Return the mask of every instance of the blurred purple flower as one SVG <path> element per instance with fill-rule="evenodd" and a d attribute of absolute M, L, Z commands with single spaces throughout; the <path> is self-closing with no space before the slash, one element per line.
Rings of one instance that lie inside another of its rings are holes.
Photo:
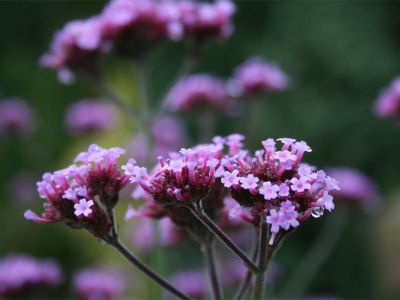
<path fill-rule="evenodd" d="M 91 99 L 85 99 L 71 104 L 67 112 L 65 120 L 66 125 L 70 132 L 74 134 L 91 133 L 109 129 L 115 126 L 118 118 L 118 114 L 115 108 L 111 105 L 102 101 Z"/>
<path fill-rule="evenodd" d="M 35 121 L 34 114 L 30 106 L 24 101 L 18 98 L 8 98 L 0 101 L 0 137 L 9 134 L 14 134 L 18 136 L 25 137 L 30 135 L 35 129 Z"/>
<path fill-rule="evenodd" d="M 184 1 L 178 2 L 182 16 L 182 20 L 185 30 L 187 36 L 200 40 L 207 38 L 228 38 L 233 32 L 232 18 L 236 10 L 235 4 L 229 0 L 218 0 L 212 3 L 207 3 L 196 1 L 192 1 Z"/>
<path fill-rule="evenodd" d="M 391 119 L 398 120 L 400 116 L 400 77 L 397 77 L 392 81 L 390 85 L 381 91 L 375 103 L 374 110 L 379 117 Z"/>
<path fill-rule="evenodd" d="M 81 271 L 75 275 L 73 280 L 75 293 L 80 299 L 87 300 L 114 300 L 123 299 L 123 294 L 126 289 L 126 282 L 125 278 L 122 273 L 114 269 L 108 269 L 92 268 L 90 269 L 86 269 Z"/>
<path fill-rule="evenodd" d="M 61 282 L 62 276 L 60 267 L 52 260 L 40 260 L 24 255 L 13 254 L 15 255 L 10 255 L 0 260 L 0 297 L 5 297 L 14 295 L 22 292 L 29 288 L 44 286 L 42 287 L 58 285 Z"/>
<path fill-rule="evenodd" d="M 11 180 L 10 185 L 10 193 L 13 199 L 22 202 L 29 202 L 36 199 L 36 194 L 35 183 L 36 177 L 29 171 L 21 171 L 14 176 Z"/>
<path fill-rule="evenodd" d="M 247 60 L 235 69 L 233 77 L 227 86 L 230 94 L 237 96 L 243 96 L 255 94 L 263 92 L 269 93 L 287 89 L 289 83 L 289 79 L 279 66 L 273 63 L 267 61 L 260 57 L 255 57 Z"/>
<path fill-rule="evenodd" d="M 170 279 L 172 284 L 177 288 L 190 297 L 194 299 L 202 299 L 207 295 L 208 285 L 202 271 L 194 270 L 187 270 L 176 273 Z"/>
<path fill-rule="evenodd" d="M 98 17 L 93 17 L 86 20 L 76 20 L 68 22 L 63 28 L 55 33 L 49 52 L 43 55 L 40 60 L 41 65 L 58 71 L 60 81 L 66 84 L 71 83 L 74 79 L 74 71 L 82 71 L 90 74 L 95 70 L 99 54 L 110 51 L 110 43 L 103 39 L 101 29 L 102 19 Z"/>
<path fill-rule="evenodd" d="M 351 202 L 360 203 L 368 211 L 372 211 L 379 206 L 379 195 L 376 184 L 366 175 L 359 170 L 350 168 L 330 168 L 327 172 L 331 177 L 335 179 L 339 182 L 340 190 L 336 190 L 332 192 L 333 196 L 340 200 Z"/>
<path fill-rule="evenodd" d="M 199 108 L 207 108 L 207 107 L 225 111 L 233 105 L 226 92 L 224 82 L 220 79 L 211 75 L 205 74 L 194 74 L 192 75 L 188 75 L 179 80 L 172 88 L 166 98 L 166 105 L 170 110 L 175 112 L 198 111 Z"/>

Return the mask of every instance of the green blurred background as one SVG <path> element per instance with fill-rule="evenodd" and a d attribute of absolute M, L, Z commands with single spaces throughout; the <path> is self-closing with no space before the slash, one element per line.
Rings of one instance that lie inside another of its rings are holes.
<path fill-rule="evenodd" d="M 361 169 L 376 181 L 382 194 L 383 207 L 373 216 L 356 207 L 351 208 L 351 218 L 333 253 L 308 289 L 307 295 L 330 295 L 342 298 L 400 298 L 400 229 L 399 178 L 400 156 L 400 129 L 398 124 L 377 118 L 372 111 L 372 105 L 380 89 L 385 86 L 400 72 L 400 2 L 388 1 L 242 1 L 238 1 L 234 35 L 225 43 L 208 45 L 203 61 L 195 71 L 210 72 L 222 76 L 229 76 L 233 68 L 249 56 L 260 55 L 278 63 L 292 79 L 291 89 L 262 102 L 258 110 L 246 116 L 245 120 L 255 120 L 253 136 L 249 146 L 255 149 L 259 140 L 269 137 L 288 136 L 306 140 L 314 150 L 307 158 L 308 162 L 320 166 L 349 166 Z M 129 120 L 123 120 L 120 130 L 105 136 L 93 136 L 77 139 L 66 134 L 64 127 L 64 114 L 68 104 L 81 98 L 97 95 L 93 89 L 81 82 L 71 86 L 63 86 L 56 79 L 55 73 L 38 67 L 38 58 L 47 48 L 54 31 L 71 19 L 84 18 L 99 12 L 105 2 L 97 1 L 1 1 L 0 6 L 0 89 L 2 96 L 17 96 L 27 100 L 36 110 L 39 130 L 30 140 L 0 139 L 0 257 L 12 252 L 23 252 L 42 257 L 54 257 L 63 266 L 67 278 L 72 271 L 103 260 L 123 264 L 123 260 L 113 255 L 112 250 L 98 243 L 84 232 L 70 230 L 61 225 L 43 226 L 25 221 L 21 215 L 29 205 L 17 203 L 9 194 L 9 180 L 21 170 L 32 170 L 39 177 L 42 172 L 65 166 L 78 151 L 95 141 L 107 146 L 124 146 L 124 138 L 129 137 Z M 184 45 L 165 42 L 155 50 L 151 67 L 151 92 L 154 99 L 159 97 L 180 64 L 184 50 Z M 285 274 L 289 274 L 308 249 L 325 218 L 306 223 L 288 239 L 277 258 Z M 135 89 L 135 81 L 118 60 L 109 62 L 110 78 L 126 90 Z M 218 123 L 218 134 L 228 134 L 241 127 L 238 119 Z M 55 291 L 53 297 L 60 298 L 71 297 L 67 282 L 62 289 Z M 185 253 L 182 259 L 191 259 L 191 255 Z M 39 201 L 33 206 L 40 207 Z"/>

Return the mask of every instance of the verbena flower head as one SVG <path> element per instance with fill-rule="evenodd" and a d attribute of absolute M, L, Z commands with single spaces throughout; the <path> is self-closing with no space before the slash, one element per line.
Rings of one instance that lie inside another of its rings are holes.
<path fill-rule="evenodd" d="M 218 0 L 212 3 L 208 3 L 196 1 L 185 1 L 178 2 L 179 4 L 182 16 L 182 23 L 183 23 L 186 35 L 197 40 L 202 40 L 208 38 L 216 38 L 223 39 L 229 37 L 233 32 L 233 28 L 232 19 L 236 9 L 235 4 L 229 0 Z"/>
<path fill-rule="evenodd" d="M 101 14 L 102 24 L 102 33 L 105 39 L 112 41 L 120 52 L 124 54 L 139 54 L 151 46 L 160 39 L 166 38 L 174 40 L 178 40 L 182 37 L 184 32 L 182 24 L 180 20 L 181 16 L 179 8 L 174 1 L 138 0 L 112 0 L 105 8 Z"/>
<path fill-rule="evenodd" d="M 114 269 L 96 268 L 89 268 L 81 271 L 74 276 L 73 283 L 75 293 L 79 299 L 90 300 L 94 299 L 115 300 L 123 299 L 123 295 L 126 289 L 126 281 L 124 275 L 119 271 Z"/>
<path fill-rule="evenodd" d="M 60 267 L 52 260 L 38 260 L 32 257 L 14 254 L 1 259 L 0 262 L 0 298 L 6 297 L 5 298 L 23 294 L 27 289 L 35 287 L 45 287 L 54 286 L 60 284 L 62 279 L 62 275 Z"/>
<path fill-rule="evenodd" d="M 235 92 L 239 96 L 243 96 L 261 93 L 269 93 L 284 90 L 289 86 L 289 79 L 287 76 L 278 65 L 267 61 L 260 57 L 255 57 L 249 59 L 235 69 L 233 79 L 232 77 L 231 83 Z"/>
<path fill-rule="evenodd" d="M 113 225 L 108 211 L 115 206 L 118 200 L 119 192 L 128 182 L 128 178 L 120 172 L 117 166 L 117 161 L 120 156 L 124 154 L 124 150 L 117 148 L 106 149 L 94 144 L 89 147 L 87 152 L 83 152 L 78 155 L 75 160 L 76 164 L 71 165 L 65 169 L 59 170 L 52 173 L 44 173 L 42 181 L 37 183 L 38 190 L 40 197 L 45 200 L 44 206 L 45 210 L 41 218 L 30 210 L 25 212 L 26 219 L 41 223 L 51 223 L 64 221 L 67 224 L 74 228 L 79 228 L 84 227 L 97 237 L 102 238 L 106 238 Z"/>
<path fill-rule="evenodd" d="M 102 101 L 91 99 L 86 99 L 78 102 L 73 103 L 69 108 L 66 115 L 65 122 L 67 127 L 71 133 L 75 134 L 90 133 L 102 131 L 111 128 L 115 126 L 118 118 L 116 109 L 111 105 Z"/>
<path fill-rule="evenodd" d="M 55 33 L 49 52 L 42 56 L 40 63 L 44 66 L 58 71 L 60 81 L 67 84 L 74 80 L 74 72 L 78 71 L 93 72 L 99 58 L 99 55 L 110 50 L 110 44 L 106 42 L 103 38 L 101 30 L 102 23 L 102 19 L 98 17 L 93 17 L 86 20 L 76 20 L 68 22 L 62 29 Z"/>
<path fill-rule="evenodd" d="M 398 120 L 400 116 L 400 77 L 393 79 L 391 84 L 380 93 L 375 103 L 374 109 L 376 114 L 380 117 L 385 118 L 391 119 Z"/>
<path fill-rule="evenodd" d="M 24 101 L 18 98 L 8 98 L 0 101 L 0 137 L 11 134 L 23 137 L 29 136 L 33 132 L 35 128 L 35 119 L 34 114 L 30 106 Z"/>
<path fill-rule="evenodd" d="M 270 244 L 273 244 L 277 235 L 297 227 L 312 215 L 319 218 L 325 210 L 330 211 L 334 209 L 333 198 L 330 194 L 331 191 L 339 189 L 336 181 L 332 178 L 325 175 L 324 171 L 318 170 L 302 162 L 303 154 L 307 152 L 311 152 L 311 148 L 304 142 L 288 138 L 276 139 L 278 140 L 268 139 L 262 142 L 264 149 L 256 151 L 254 156 L 247 151 L 238 149 L 220 161 L 225 171 L 219 173 L 221 182 L 230 192 L 232 197 L 244 207 L 250 207 L 254 223 L 258 224 L 262 212 L 267 216 L 266 220 L 270 227 L 271 235 Z"/>
<path fill-rule="evenodd" d="M 337 180 L 340 186 L 340 190 L 336 190 L 332 192 L 332 195 L 339 200 L 345 201 L 350 203 L 352 202 L 361 204 L 367 211 L 374 211 L 379 205 L 379 195 L 376 184 L 367 175 L 363 173 L 359 170 L 350 168 L 332 168 L 327 171 L 329 175 Z"/>
<path fill-rule="evenodd" d="M 219 110 L 226 110 L 231 106 L 231 102 L 226 93 L 224 82 L 218 78 L 207 74 L 195 74 L 191 75 L 188 75 L 179 80 L 172 88 L 166 98 L 166 104 L 170 110 L 179 112 L 198 111 L 198 109 L 209 108 L 213 108 Z"/>
<path fill-rule="evenodd" d="M 207 294 L 208 287 L 206 279 L 204 277 L 204 272 L 199 270 L 186 270 L 174 274 L 170 279 L 171 283 L 188 296 L 193 299 L 199 300 L 204 298 Z"/>

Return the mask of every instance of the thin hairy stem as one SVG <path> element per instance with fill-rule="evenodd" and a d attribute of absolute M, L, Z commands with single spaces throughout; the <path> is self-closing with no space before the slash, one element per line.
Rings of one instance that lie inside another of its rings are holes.
<path fill-rule="evenodd" d="M 268 227 L 265 218 L 264 214 L 261 214 L 260 220 L 259 239 L 259 259 L 258 266 L 261 272 L 256 275 L 256 279 L 255 284 L 253 298 L 255 300 L 260 300 L 263 298 L 265 281 L 265 275 L 266 271 L 270 258 L 269 252 L 271 252 L 267 250 Z M 271 248 L 268 246 L 268 250 Z"/>
<path fill-rule="evenodd" d="M 245 295 L 247 291 L 250 286 L 253 276 L 252 272 L 248 270 L 245 277 L 240 286 L 235 296 L 235 299 L 238 300 L 242 299 Z M 256 262 L 258 254 L 259 247 L 258 230 L 256 230 L 255 233 L 255 241 L 254 246 L 252 252 L 252 260 Z"/>
<path fill-rule="evenodd" d="M 236 255 L 244 262 L 248 269 L 254 273 L 258 273 L 260 270 L 253 262 L 234 242 L 214 223 L 205 213 L 202 209 L 196 209 L 190 206 L 186 206 L 197 219 L 214 235 L 226 246 Z"/>
<path fill-rule="evenodd" d="M 325 262 L 331 254 L 345 227 L 348 217 L 346 209 L 337 209 L 334 215 L 330 216 L 326 221 L 318 236 L 305 256 L 298 265 L 283 288 L 281 294 L 283 298 L 295 298 L 302 296 L 313 279 L 318 273 Z"/>
<path fill-rule="evenodd" d="M 212 240 L 204 243 L 202 248 L 205 259 L 207 264 L 207 268 L 209 273 L 209 278 L 210 280 L 213 297 L 214 300 L 222 300 L 222 293 L 220 284 L 218 279 L 217 268 L 215 258 L 215 254 L 214 250 L 213 241 Z"/>
<path fill-rule="evenodd" d="M 131 263 L 163 288 L 168 291 L 179 299 L 189 300 L 190 298 L 178 290 L 157 274 L 145 265 L 131 252 L 118 240 L 115 240 L 109 243 L 120 253 Z"/>

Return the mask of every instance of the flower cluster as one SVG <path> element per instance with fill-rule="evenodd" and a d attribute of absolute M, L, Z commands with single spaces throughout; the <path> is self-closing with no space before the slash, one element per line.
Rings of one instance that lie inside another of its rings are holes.
<path fill-rule="evenodd" d="M 383 118 L 393 119 L 395 120 L 399 119 L 400 113 L 400 78 L 395 78 L 390 85 L 381 92 L 378 97 L 375 103 L 375 113 L 379 116 Z"/>
<path fill-rule="evenodd" d="M 303 141 L 298 142 L 289 138 L 282 138 L 277 140 L 269 139 L 262 142 L 264 149 L 256 151 L 254 156 L 250 155 L 248 151 L 239 148 L 240 145 L 238 141 L 235 151 L 221 160 L 221 164 L 224 169 L 220 174 L 221 183 L 230 191 L 231 195 L 241 206 L 250 207 L 254 223 L 258 224 L 259 216 L 266 215 L 266 221 L 270 225 L 271 237 L 270 243 L 273 244 L 278 233 L 283 230 L 287 231 L 298 226 L 312 215 L 319 218 L 325 210 L 330 211 L 334 209 L 333 198 L 328 192 L 339 189 L 336 180 L 326 175 L 324 171 L 315 169 L 307 164 L 301 163 L 304 152 L 311 152 L 311 148 Z M 239 208 L 234 206 L 234 214 L 240 215 Z M 279 148 L 278 143 L 283 144 Z"/>
<path fill-rule="evenodd" d="M 348 168 L 332 168 L 327 170 L 327 174 L 336 179 L 340 186 L 340 190 L 333 191 L 332 195 L 339 200 L 347 202 L 352 202 L 361 204 L 367 211 L 372 211 L 376 209 L 379 204 L 379 195 L 376 184 L 367 175 L 356 169 Z"/>
<path fill-rule="evenodd" d="M 278 65 L 269 62 L 260 57 L 255 57 L 249 59 L 235 69 L 233 77 L 230 82 L 230 93 L 235 94 L 235 96 L 246 96 L 256 94 L 263 92 L 269 93 L 284 90 L 289 86 L 289 80 L 287 76 Z"/>
<path fill-rule="evenodd" d="M 24 255 L 11 255 L 0 260 L 0 297 L 10 297 L 21 293 L 30 288 L 38 286 L 54 286 L 60 284 L 62 277 L 61 270 L 57 264 L 50 260 L 40 260 Z"/>
<path fill-rule="evenodd" d="M 67 127 L 71 133 L 76 134 L 89 133 L 96 132 L 111 128 L 116 125 L 117 119 L 117 112 L 115 108 L 109 104 L 98 100 L 86 99 L 72 104 L 69 108 L 65 118 L 65 122 Z"/>
<path fill-rule="evenodd" d="M 109 232 L 113 225 L 109 210 L 113 208 L 118 200 L 119 192 L 128 182 L 128 178 L 121 173 L 117 166 L 117 160 L 124 152 L 124 150 L 117 148 L 106 149 L 94 144 L 89 147 L 87 152 L 82 152 L 76 157 L 75 161 L 81 164 L 74 164 L 65 169 L 49 173 L 44 174 L 42 181 L 37 183 L 39 195 L 46 201 L 44 205 L 45 211 L 42 217 L 38 216 L 31 211 L 25 212 L 25 218 L 34 221 L 41 223 L 50 223 L 63 221 L 72 227 L 77 228 L 83 227 L 87 229 L 96 236 L 100 238 L 105 238 Z"/>
<path fill-rule="evenodd" d="M 95 299 L 114 300 L 123 299 L 123 294 L 126 289 L 126 282 L 125 278 L 122 273 L 116 270 L 110 269 L 93 268 L 91 269 L 86 269 L 81 271 L 75 275 L 73 281 L 75 293 L 79 299 L 88 300 Z"/>
<path fill-rule="evenodd" d="M 222 110 L 226 110 L 232 105 L 227 94 L 224 81 L 211 75 L 203 74 L 194 74 L 192 75 L 188 75 L 182 78 L 174 85 L 165 99 L 167 107 L 172 111 L 177 112 L 198 111 L 199 108 L 204 108 L 208 107 Z"/>
<path fill-rule="evenodd" d="M 0 102 L 0 136 L 10 134 L 14 134 L 18 136 L 24 137 L 32 133 L 35 128 L 35 120 L 33 112 L 31 108 L 27 103 L 20 99 L 16 98 L 9 98 Z"/>
<path fill-rule="evenodd" d="M 173 284 L 183 292 L 193 299 L 199 300 L 204 298 L 207 294 L 207 288 L 208 288 L 206 279 L 204 277 L 204 272 L 199 270 L 187 270 L 176 273 L 170 279 Z"/>
<path fill-rule="evenodd" d="M 108 52 L 114 47 L 119 53 L 131 56 L 143 53 L 155 43 L 161 39 L 181 40 L 185 35 L 198 39 L 206 37 L 214 37 L 223 38 L 229 36 L 233 30 L 231 19 L 235 11 L 235 5 L 229 0 L 219 0 L 214 3 L 205 4 L 190 0 L 176 0 L 172 1 L 160 0 L 112 0 L 106 6 L 101 13 L 86 20 L 78 20 L 67 23 L 64 28 L 56 33 L 49 52 L 42 57 L 41 61 L 42 65 L 59 71 L 59 76 L 62 82 L 67 83 L 73 81 L 73 72 L 78 71 L 94 72 L 100 55 Z"/>

